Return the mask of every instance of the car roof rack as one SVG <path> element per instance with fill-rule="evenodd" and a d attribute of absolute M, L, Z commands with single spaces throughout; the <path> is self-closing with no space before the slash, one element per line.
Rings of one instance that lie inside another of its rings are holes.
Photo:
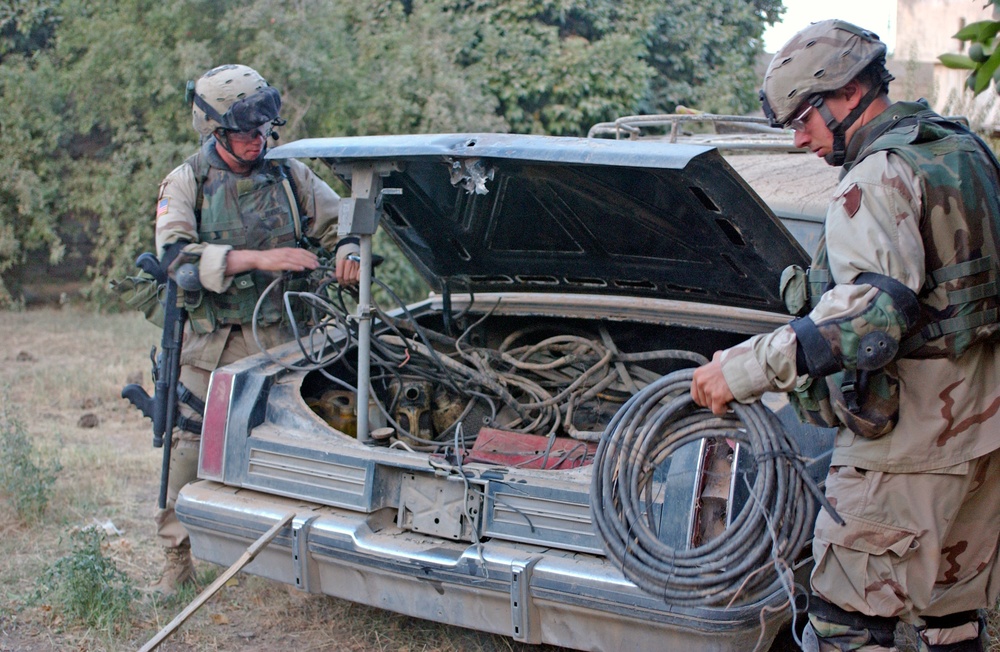
<path fill-rule="evenodd" d="M 587 135 L 588 138 L 608 138 L 636 140 L 653 139 L 677 143 L 708 145 L 724 150 L 756 150 L 790 152 L 805 151 L 794 146 L 792 130 L 773 128 L 766 118 L 758 116 L 743 116 L 694 112 L 680 112 L 671 114 L 634 115 L 621 117 L 611 122 L 598 123 L 591 127 Z M 700 133 L 683 128 L 697 125 L 712 127 L 711 133 Z"/>

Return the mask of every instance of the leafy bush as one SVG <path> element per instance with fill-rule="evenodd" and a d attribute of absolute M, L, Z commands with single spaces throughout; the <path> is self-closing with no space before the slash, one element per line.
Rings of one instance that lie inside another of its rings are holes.
<path fill-rule="evenodd" d="M 37 455 L 23 425 L 8 409 L 5 398 L 0 405 L 0 494 L 9 498 L 15 508 L 18 519 L 26 523 L 36 522 L 46 510 L 54 482 L 62 467 L 58 461 L 48 462 L 36 461 Z"/>
<path fill-rule="evenodd" d="M 71 534 L 72 552 L 53 563 L 42 576 L 34 598 L 35 602 L 47 601 L 61 609 L 65 617 L 78 621 L 109 636 L 120 635 L 128 631 L 132 615 L 131 608 L 138 595 L 130 579 L 104 551 L 105 533 L 95 527 L 75 531 Z"/>
<path fill-rule="evenodd" d="M 6 138 L 0 176 L 0 305 L 18 305 L 42 276 L 90 281 L 86 294 L 101 308 L 121 307 L 106 281 L 135 273 L 135 255 L 152 247 L 154 202 L 159 181 L 198 147 L 184 93 L 185 83 L 220 63 L 243 62 L 259 70 L 282 93 L 282 142 L 308 136 L 485 131 L 582 135 L 592 125 L 627 113 L 673 111 L 677 103 L 717 112 L 757 110 L 754 63 L 762 48 L 762 31 L 783 12 L 780 0 L 450 0 L 337 2 L 260 0 L 21 0 L 0 11 L 0 131 Z M 414 274 L 400 266 L 401 295 L 420 288 Z"/>

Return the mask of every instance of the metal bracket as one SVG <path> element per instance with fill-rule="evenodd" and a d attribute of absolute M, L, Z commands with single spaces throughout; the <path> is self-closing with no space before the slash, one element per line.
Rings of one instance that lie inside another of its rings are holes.
<path fill-rule="evenodd" d="M 338 222 L 338 235 L 342 237 L 346 235 L 369 235 L 374 233 L 378 225 L 374 202 L 369 199 L 350 197 L 340 199 Z"/>
<path fill-rule="evenodd" d="M 351 179 L 351 197 L 341 199 L 338 220 L 338 235 L 342 237 L 349 235 L 372 235 L 376 231 L 381 213 L 382 194 L 401 194 L 401 189 L 392 188 L 382 191 L 382 177 L 388 176 L 391 172 L 400 170 L 401 166 L 397 163 L 364 161 L 335 166 L 335 171 L 343 177 Z"/>
<path fill-rule="evenodd" d="M 442 482 L 430 475 L 419 473 L 411 473 L 402 475 L 397 520 L 399 528 L 452 540 L 474 542 L 479 528 L 479 517 L 482 513 L 482 497 L 479 491 L 468 491 L 466 485 L 456 477 L 452 481 Z"/>
<path fill-rule="evenodd" d="M 535 557 L 529 560 L 514 560 L 511 565 L 511 598 L 512 636 L 516 641 L 534 644 L 541 643 L 540 633 L 534 631 L 531 625 L 531 614 L 532 610 L 530 586 L 533 569 L 541 558 Z"/>
<path fill-rule="evenodd" d="M 342 237 L 348 235 L 357 236 L 360 252 L 360 276 L 358 284 L 357 315 L 358 327 L 357 388 L 358 398 L 357 438 L 360 443 L 371 444 L 367 409 L 363 408 L 369 404 L 370 380 L 370 349 L 372 314 L 371 295 L 372 237 L 377 228 L 382 211 L 383 194 L 401 194 L 401 188 L 383 189 L 383 179 L 393 171 L 403 169 L 395 162 L 375 161 L 358 161 L 347 166 L 334 166 L 339 175 L 351 178 L 352 197 L 341 200 L 339 214 L 338 235 Z"/>
<path fill-rule="evenodd" d="M 315 564 L 310 563 L 308 552 L 308 535 L 313 522 L 318 516 L 304 517 L 296 516 L 291 525 L 292 543 L 291 547 L 295 585 L 297 589 L 310 593 L 319 592 L 317 568 Z"/>

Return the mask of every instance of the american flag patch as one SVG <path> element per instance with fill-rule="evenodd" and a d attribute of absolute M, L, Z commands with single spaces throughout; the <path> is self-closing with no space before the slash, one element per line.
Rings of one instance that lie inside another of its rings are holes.
<path fill-rule="evenodd" d="M 168 208 L 168 198 L 161 198 L 157 204 L 156 211 L 156 216 L 157 218 L 161 216 L 167 212 Z"/>

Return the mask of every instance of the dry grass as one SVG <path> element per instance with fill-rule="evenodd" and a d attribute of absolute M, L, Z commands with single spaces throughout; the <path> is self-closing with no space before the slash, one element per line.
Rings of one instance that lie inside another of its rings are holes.
<path fill-rule="evenodd" d="M 19 524 L 8 501 L 0 499 L 0 652 L 39 652 L 55 650 L 113 651 L 137 649 L 194 599 L 193 589 L 163 603 L 145 597 L 135 604 L 128 634 L 110 636 L 67 621 L 53 606 L 28 604 L 39 578 L 54 561 L 69 552 L 69 532 L 74 528 L 110 523 L 122 534 L 110 537 L 107 553 L 138 587 L 153 581 L 162 559 L 153 539 L 152 515 L 159 481 L 160 451 L 151 448 L 150 424 L 119 397 L 122 385 L 139 379 L 151 391 L 149 348 L 159 340 L 159 333 L 135 314 L 100 316 L 74 310 L 47 309 L 20 313 L 0 312 L 0 396 L 24 423 L 36 449 L 46 460 L 58 459 L 62 465 L 45 517 L 33 525 Z M 284 649 L 305 651 L 542 652 L 560 650 L 549 646 L 525 646 L 507 638 L 441 625 L 330 598 L 290 593 L 283 585 L 241 574 L 192 617 L 160 649 L 170 651 L 238 650 L 251 652 Z M 210 564 L 198 563 L 200 583 L 206 587 L 222 570 Z M 79 427 L 80 418 L 92 413 L 100 424 L 94 428 Z M 1000 613 L 992 612 L 991 631 L 1000 631 Z M 1000 644 L 994 643 L 990 652 L 1000 652 Z"/>
<path fill-rule="evenodd" d="M 19 523 L 9 501 L 0 496 L 0 652 L 38 652 L 56 650 L 116 651 L 137 649 L 196 597 L 193 589 L 163 603 L 144 596 L 135 604 L 128 632 L 110 636 L 67 620 L 55 605 L 30 604 L 40 576 L 58 559 L 69 554 L 71 530 L 105 523 L 121 532 L 110 537 L 106 552 L 138 587 L 153 582 L 163 559 L 153 537 L 153 518 L 162 452 L 151 447 L 150 423 L 119 396 L 123 385 L 138 380 L 151 392 L 149 349 L 159 342 L 159 332 L 136 314 L 96 315 L 74 309 L 44 309 L 25 312 L 0 312 L 0 400 L 20 419 L 39 457 L 63 464 L 42 520 L 30 525 Z M 240 650 L 249 652 L 282 649 L 368 652 L 372 651 L 503 652 L 518 650 L 558 650 L 552 647 L 523 646 L 509 639 L 423 621 L 330 598 L 290 593 L 283 585 L 240 574 L 159 648 L 168 651 Z M 205 587 L 222 571 L 217 566 L 198 562 L 200 584 Z M 89 414 L 99 422 L 96 427 L 81 427 L 81 418 Z"/>

